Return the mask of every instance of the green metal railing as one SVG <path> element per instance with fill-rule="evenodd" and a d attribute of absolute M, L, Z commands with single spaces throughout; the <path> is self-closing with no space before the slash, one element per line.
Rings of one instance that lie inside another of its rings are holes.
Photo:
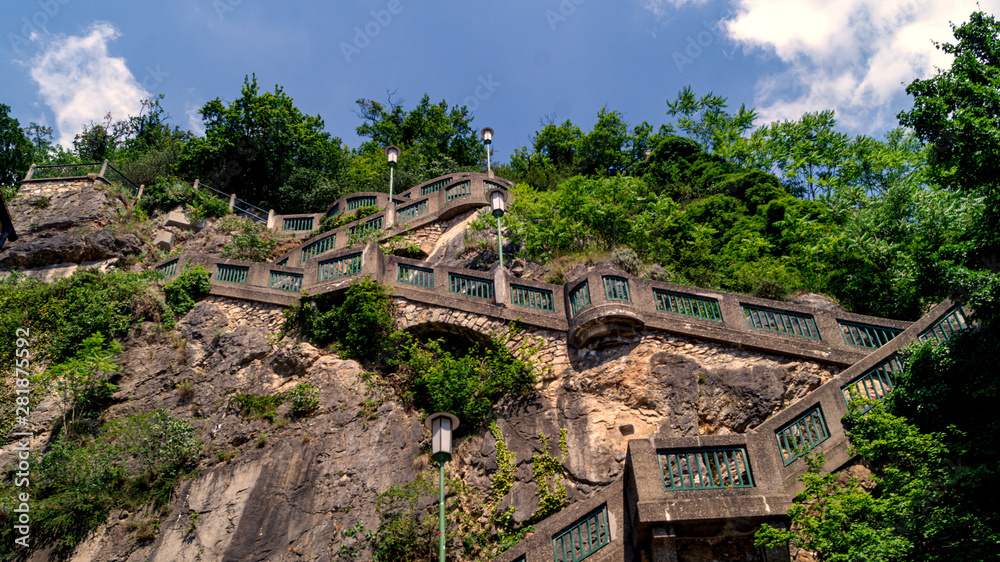
<path fill-rule="evenodd" d="M 216 280 L 218 281 L 241 284 L 246 284 L 249 270 L 249 267 L 245 266 L 239 266 L 222 264 L 218 264 L 217 267 Z"/>
<path fill-rule="evenodd" d="M 446 190 L 446 201 L 451 201 L 458 198 L 471 195 L 471 182 L 467 180 L 450 186 Z"/>
<path fill-rule="evenodd" d="M 630 302 L 630 297 L 628 283 L 627 279 L 611 276 L 602 276 L 606 300 Z"/>
<path fill-rule="evenodd" d="M 332 234 L 326 237 L 309 244 L 302 249 L 301 263 L 318 255 L 331 250 L 335 247 L 336 235 Z"/>
<path fill-rule="evenodd" d="M 546 311 L 554 311 L 554 301 L 552 291 L 545 290 L 515 285 L 511 285 L 511 301 L 514 305 Z"/>
<path fill-rule="evenodd" d="M 816 339 L 821 339 L 813 317 L 809 315 L 778 310 L 743 304 L 742 308 L 747 326 L 752 328 Z"/>
<path fill-rule="evenodd" d="M 159 266 L 156 269 L 157 272 L 162 274 L 165 279 L 168 279 L 174 276 L 177 272 L 178 259 L 174 260 Z"/>
<path fill-rule="evenodd" d="M 718 321 L 722 321 L 721 311 L 717 300 L 709 298 L 693 296 L 664 290 L 654 289 L 657 310 L 665 312 Z"/>
<path fill-rule="evenodd" d="M 275 264 L 275 265 L 280 266 L 286 266 L 288 262 L 289 258 L 287 257 L 283 259 Z"/>
<path fill-rule="evenodd" d="M 402 264 L 397 264 L 399 282 L 430 289 L 434 289 L 434 274 L 433 270 Z"/>
<path fill-rule="evenodd" d="M 446 179 L 439 180 L 427 185 L 421 187 L 421 196 L 427 195 L 431 193 L 435 192 L 439 190 L 450 182 L 452 178 L 444 178 Z"/>
<path fill-rule="evenodd" d="M 33 166 L 30 168 L 31 174 L 31 179 L 66 178 L 75 177 L 85 177 L 89 174 L 99 174 L 103 166 L 103 162 L 93 162 L 89 163 L 56 165 L 49 165 Z"/>
<path fill-rule="evenodd" d="M 397 210 L 396 213 L 398 220 L 414 219 L 427 213 L 428 211 L 428 204 L 427 199 Z"/>
<path fill-rule="evenodd" d="M 453 293 L 484 299 L 493 299 L 494 295 L 494 285 L 492 281 L 451 273 L 449 275 L 449 291 Z"/>
<path fill-rule="evenodd" d="M 340 207 L 339 203 L 335 205 L 326 213 L 325 217 L 332 217 L 338 215 L 340 211 Z"/>
<path fill-rule="evenodd" d="M 309 231 L 313 229 L 313 217 L 300 217 L 296 218 L 287 218 L 283 219 L 282 231 Z"/>
<path fill-rule="evenodd" d="M 720 448 L 674 451 L 662 451 L 658 453 L 664 488 L 668 490 L 691 490 L 704 489 L 747 488 L 754 487 L 748 456 L 745 447 L 727 447 Z"/>
<path fill-rule="evenodd" d="M 919 342 L 924 343 L 933 339 L 936 343 L 941 343 L 948 340 L 955 334 L 961 331 L 968 330 L 970 327 L 964 314 L 960 307 L 956 307 L 947 314 L 938 322 L 930 328 L 918 336 Z"/>
<path fill-rule="evenodd" d="M 355 210 L 363 207 L 374 206 L 377 202 L 376 196 L 362 196 L 349 199 L 346 200 L 346 210 L 349 211 Z"/>
<path fill-rule="evenodd" d="M 269 288 L 295 292 L 302 291 L 303 275 L 299 274 L 271 271 L 270 276 Z"/>
<path fill-rule="evenodd" d="M 381 230 L 383 223 L 383 217 L 380 216 L 364 223 L 354 226 L 349 229 L 349 235 L 351 239 L 355 239 L 364 237 Z"/>
<path fill-rule="evenodd" d="M 568 528 L 553 537 L 554 562 L 578 562 L 583 560 L 611 542 L 611 534 L 607 509 L 605 505 L 576 522 Z"/>
<path fill-rule="evenodd" d="M 357 253 L 349 255 L 331 259 L 319 263 L 318 274 L 318 282 L 326 281 L 342 277 L 353 275 L 361 272 L 363 263 L 361 253 Z"/>
<path fill-rule="evenodd" d="M 571 315 L 575 317 L 582 310 L 592 304 L 589 289 L 589 281 L 584 281 L 584 282 L 571 291 L 569 296 Z"/>
<path fill-rule="evenodd" d="M 805 455 L 808 451 L 829 438 L 829 433 L 819 405 L 817 405 L 787 425 L 776 431 L 776 438 L 784 465 L 787 466 L 797 459 Z"/>
<path fill-rule="evenodd" d="M 842 391 L 845 401 L 848 405 L 856 399 L 867 399 L 873 401 L 879 401 L 889 394 L 894 386 L 892 375 L 902 370 L 902 363 L 894 356 L 857 378 L 846 386 L 842 387 Z M 863 411 L 867 411 L 870 407 L 864 407 Z"/>
<path fill-rule="evenodd" d="M 107 181 L 120 184 L 128 189 L 133 196 L 137 196 L 140 188 L 141 187 L 109 163 L 104 171 L 104 177 Z"/>
<path fill-rule="evenodd" d="M 484 194 L 488 193 L 493 190 L 496 189 L 506 190 L 507 188 L 503 185 L 488 181 L 484 181 Z"/>
<path fill-rule="evenodd" d="M 848 345 L 870 349 L 876 349 L 889 342 L 903 331 L 897 329 L 873 326 L 838 320 L 845 343 Z"/>

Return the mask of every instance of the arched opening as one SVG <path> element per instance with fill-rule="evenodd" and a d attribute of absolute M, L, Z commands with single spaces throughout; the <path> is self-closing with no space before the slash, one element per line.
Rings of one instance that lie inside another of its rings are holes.
<path fill-rule="evenodd" d="M 459 325 L 437 322 L 425 322 L 404 329 L 422 343 L 431 340 L 441 340 L 443 350 L 447 351 L 456 357 L 465 357 L 474 347 L 489 348 L 494 346 L 493 339 L 488 335 Z"/>

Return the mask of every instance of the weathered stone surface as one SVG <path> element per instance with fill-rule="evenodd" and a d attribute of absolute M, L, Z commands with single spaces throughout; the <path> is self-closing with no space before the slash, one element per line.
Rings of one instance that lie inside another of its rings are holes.
<path fill-rule="evenodd" d="M 153 243 L 156 247 L 163 251 L 169 251 L 172 249 L 175 237 L 174 233 L 164 230 L 162 230 L 157 232 L 154 238 Z"/>
<path fill-rule="evenodd" d="M 6 244 L 0 258 L 0 269 L 28 269 L 68 263 L 77 264 L 119 258 L 140 253 L 144 247 L 138 235 L 109 226 L 116 216 L 115 207 L 120 204 L 106 189 L 89 181 L 74 182 L 57 182 L 58 187 L 42 195 L 29 193 L 38 185 L 27 188 L 26 192 L 8 204 L 19 239 Z"/>

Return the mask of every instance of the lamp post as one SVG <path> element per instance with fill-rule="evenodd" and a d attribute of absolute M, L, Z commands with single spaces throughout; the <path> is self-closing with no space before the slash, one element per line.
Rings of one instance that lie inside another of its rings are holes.
<path fill-rule="evenodd" d="M 490 198 L 492 213 L 497 219 L 498 247 L 499 258 L 500 264 L 500 268 L 503 268 L 503 259 L 502 238 L 500 218 L 506 213 L 504 195 L 500 189 L 495 189 L 490 192 Z"/>
<path fill-rule="evenodd" d="M 389 197 L 386 210 L 387 226 L 393 226 L 395 217 L 395 208 L 393 200 L 393 191 L 394 169 L 399 155 L 401 151 L 396 145 L 388 145 L 384 150 L 390 169 L 390 176 Z"/>
<path fill-rule="evenodd" d="M 459 418 L 449 413 L 440 412 L 429 415 L 425 421 L 425 425 L 432 433 L 432 459 L 438 462 L 440 467 L 439 480 L 440 491 L 439 508 L 439 530 L 440 534 L 439 553 L 439 562 L 445 562 L 445 512 L 444 463 L 452 457 L 452 433 L 459 425 Z"/>
<path fill-rule="evenodd" d="M 494 130 L 488 127 L 481 129 L 481 135 L 483 139 L 486 146 L 487 164 L 487 173 L 491 172 L 491 162 L 490 147 Z"/>

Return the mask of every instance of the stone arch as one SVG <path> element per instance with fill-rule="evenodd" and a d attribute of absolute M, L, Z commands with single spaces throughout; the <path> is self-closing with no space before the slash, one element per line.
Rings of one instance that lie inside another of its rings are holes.
<path fill-rule="evenodd" d="M 478 314 L 442 307 L 438 307 L 410 301 L 397 296 L 394 300 L 398 308 L 397 323 L 399 328 L 417 335 L 438 333 L 443 335 L 466 338 L 471 343 L 490 343 L 491 338 L 500 336 L 508 332 L 507 323 L 502 320 Z"/>

